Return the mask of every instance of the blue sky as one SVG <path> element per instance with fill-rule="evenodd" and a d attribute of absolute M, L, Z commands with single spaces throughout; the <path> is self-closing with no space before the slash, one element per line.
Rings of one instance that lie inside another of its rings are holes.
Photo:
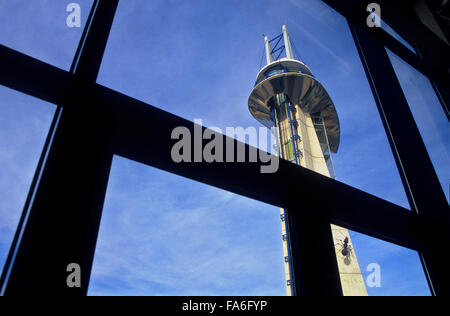
<path fill-rule="evenodd" d="M 263 33 L 271 38 L 281 33 L 281 25 L 286 24 L 299 55 L 325 87 L 336 105 L 341 125 L 341 145 L 333 160 L 338 180 L 410 209 L 365 75 L 345 19 L 317 0 L 265 1 L 132 1 L 120 1 L 98 79 L 99 83 L 191 120 L 201 118 L 205 126 L 217 126 L 223 129 L 228 126 L 260 127 L 247 110 L 247 100 L 260 67 L 263 50 Z M 279 216 L 279 209 L 115 156 L 108 187 L 89 291 L 91 295 L 111 294 L 140 295 L 285 295 Z M 0 266 L 3 265 L 52 116 L 54 106 L 0 86 L 0 256 Z M 70 1 L 0 1 L 0 43 L 61 68 L 68 70 L 83 28 L 68 28 L 65 23 L 67 15 L 65 8 Z M 368 263 L 379 263 L 382 271 L 382 287 L 367 289 L 371 295 L 427 295 L 428 291 L 419 260 L 415 252 L 352 232 L 353 242 L 364 277 Z M 426 80 L 391 56 L 442 183 L 448 187 L 449 140 L 447 123 L 441 119 L 437 100 Z M 76 1 L 81 5 L 82 26 L 85 22 L 92 1 Z"/>

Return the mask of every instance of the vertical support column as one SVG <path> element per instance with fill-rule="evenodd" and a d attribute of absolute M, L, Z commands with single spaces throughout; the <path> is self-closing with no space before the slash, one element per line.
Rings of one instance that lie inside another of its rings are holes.
<path fill-rule="evenodd" d="M 85 295 L 87 291 L 103 204 L 112 158 L 108 137 L 109 127 L 102 124 L 101 111 L 87 109 L 83 111 L 73 108 L 83 102 L 96 107 L 95 100 L 75 98 L 77 104 L 67 104 L 60 118 L 44 168 L 31 204 L 22 227 L 17 228 L 21 235 L 15 249 L 11 249 L 13 256 L 9 267 L 5 267 L 5 281 L 2 287 L 2 295 L 36 295 L 45 293 L 47 295 Z M 66 282 L 69 274 L 67 268 L 72 262 L 80 266 L 80 287 L 69 287 Z M 93 96 L 88 93 L 88 98 Z"/>
<path fill-rule="evenodd" d="M 267 64 L 269 64 L 274 61 L 273 57 L 271 51 L 272 53 L 272 48 L 269 40 L 267 36 L 264 37 L 265 44 L 265 48 L 266 60 Z"/>
<path fill-rule="evenodd" d="M 286 25 L 283 25 L 282 28 L 284 40 L 286 53 L 286 57 L 289 59 L 294 59 L 294 56 L 292 50 L 289 36 Z"/>
<path fill-rule="evenodd" d="M 289 232 L 287 222 L 287 210 L 283 208 L 280 208 L 281 225 L 283 252 L 283 256 L 287 259 L 287 263 L 285 260 L 284 262 L 286 289 L 287 296 L 292 296 L 296 295 L 295 290 L 293 283 L 294 278 L 292 272 L 292 257 L 290 253 L 289 238 Z M 272 109 L 272 115 L 275 126 L 278 130 L 278 134 L 277 141 L 280 158 L 285 158 L 285 150 L 283 142 L 282 132 L 277 118 L 279 114 L 276 108 L 280 110 L 280 103 L 278 97 L 276 102 Z"/>
<path fill-rule="evenodd" d="M 342 290 L 330 223 L 326 217 L 320 214 L 326 214 L 326 207 L 317 204 L 314 210 L 310 210 L 301 212 L 296 209 L 290 208 L 287 212 L 287 220 L 289 232 L 289 243 L 292 259 L 292 266 L 294 278 L 293 284 L 296 295 L 307 296 L 343 296 Z M 317 201 L 318 204 L 323 203 L 323 201 Z M 309 205 L 304 207 L 312 208 Z"/>
<path fill-rule="evenodd" d="M 292 265 L 292 257 L 290 251 L 290 239 L 288 227 L 288 219 L 287 210 L 283 208 L 280 208 L 281 225 L 283 253 L 284 257 L 284 268 L 285 272 L 286 290 L 287 296 L 296 296 L 295 289 L 293 284 L 294 279 Z"/>
<path fill-rule="evenodd" d="M 49 148 L 42 155 L 43 166 L 36 171 L 36 185 L 32 187 L 11 247 L 1 278 L 1 295 L 85 295 L 87 292 L 104 199 L 113 155 L 109 139 L 111 132 L 110 120 L 104 105 L 99 103 L 92 88 L 97 76 L 118 1 L 95 0 L 71 68 L 75 78 L 70 92 L 65 97 L 66 101 L 58 108 L 57 117 L 49 132 Z M 68 287 L 67 278 L 72 270 L 67 271 L 68 265 L 75 263 L 80 267 L 80 283 L 73 287 Z"/>
<path fill-rule="evenodd" d="M 385 49 L 370 33 L 367 27 L 361 23 L 348 22 L 369 81 L 385 130 L 393 152 L 406 193 L 413 211 L 421 215 L 422 221 L 421 231 L 417 233 L 422 250 L 421 257 L 432 294 L 437 295 L 450 295 L 450 257 L 449 253 L 450 245 L 450 231 L 449 207 L 418 129 L 410 110 L 407 102 Z"/>

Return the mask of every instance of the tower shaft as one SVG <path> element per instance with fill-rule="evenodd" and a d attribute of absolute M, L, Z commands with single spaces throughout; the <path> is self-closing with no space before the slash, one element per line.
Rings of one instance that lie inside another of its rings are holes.
<path fill-rule="evenodd" d="M 268 36 L 264 36 L 267 65 L 262 68 L 258 74 L 254 88 L 249 98 L 249 110 L 256 119 L 264 125 L 270 128 L 276 126 L 278 134 L 278 147 L 280 157 L 328 177 L 334 177 L 334 170 L 331 158 L 331 152 L 337 152 L 340 139 L 340 133 L 339 120 L 333 103 L 327 92 L 305 64 L 295 59 L 292 50 L 290 38 L 286 25 L 283 25 L 281 34 L 272 40 L 277 40 L 273 51 Z M 347 229 L 331 225 L 343 295 L 363 295 L 367 293 L 356 256 L 353 250 L 350 236 Z M 281 208 L 280 213 L 282 228 L 283 250 L 287 295 L 295 295 L 291 268 L 292 260 L 289 244 L 289 233 L 287 222 L 287 210 Z M 283 35 L 286 57 L 275 61 L 272 54 L 284 47 L 277 47 L 281 39 Z M 314 205 L 314 203 L 306 203 L 308 198 L 299 194 L 298 205 Z"/>
<path fill-rule="evenodd" d="M 290 103 L 286 96 L 279 94 L 274 99 L 273 112 L 277 128 L 278 136 L 279 151 L 282 158 L 329 177 L 334 173 L 331 161 L 331 156 L 325 157 L 325 154 L 330 152 L 325 129 L 323 126 L 323 120 L 320 115 L 312 115 L 302 110 L 298 105 L 294 105 Z M 335 246 L 337 259 L 343 294 L 350 296 L 365 296 L 367 293 L 364 282 L 355 253 L 354 252 L 349 233 L 347 229 L 331 224 L 333 239 Z M 286 220 L 288 210 L 280 209 L 281 224 L 282 228 L 284 261 L 286 284 L 286 292 L 288 296 L 294 295 L 292 288 L 291 264 L 291 255 L 289 252 L 289 234 L 287 230 Z M 346 237 L 348 241 L 347 254 L 343 255 L 344 246 Z M 298 204 L 302 204 L 301 197 Z"/>

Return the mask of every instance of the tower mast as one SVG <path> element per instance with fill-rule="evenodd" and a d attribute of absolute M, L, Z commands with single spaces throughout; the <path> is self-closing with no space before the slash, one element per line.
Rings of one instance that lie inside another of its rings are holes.
<path fill-rule="evenodd" d="M 268 128 L 277 127 L 278 138 L 279 157 L 334 179 L 334 170 L 331 158 L 331 153 L 336 153 L 339 146 L 340 136 L 339 120 L 333 102 L 324 88 L 304 63 L 294 58 L 289 35 L 286 25 L 282 25 L 282 33 L 274 39 L 279 39 L 272 50 L 268 36 L 264 37 L 267 64 L 258 73 L 255 86 L 249 97 L 248 106 L 251 114 L 260 122 Z M 347 229 L 331 224 L 342 288 L 344 295 L 368 295 L 356 256 L 352 247 L 350 236 Z M 295 295 L 292 276 L 289 231 L 286 223 L 288 218 L 286 209 L 280 209 L 283 249 L 287 295 Z M 274 61 L 273 52 L 285 48 L 286 57 Z M 313 203 L 304 203 L 308 197 L 303 197 L 299 191 L 299 204 L 310 205 Z M 282 35 L 284 40 L 284 47 L 277 47 L 281 40 Z"/>

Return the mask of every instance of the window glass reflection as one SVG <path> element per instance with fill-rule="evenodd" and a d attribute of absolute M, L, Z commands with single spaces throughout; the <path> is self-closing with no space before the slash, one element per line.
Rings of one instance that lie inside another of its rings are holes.
<path fill-rule="evenodd" d="M 450 125 L 442 107 L 428 78 L 423 75 L 418 71 L 389 50 L 387 50 L 390 59 L 409 105 L 412 113 L 428 152 L 444 192 L 449 201 L 450 171 Z"/>
<path fill-rule="evenodd" d="M 67 70 L 69 70 L 85 24 L 94 0 L 61 1 L 45 0 L 18 0 L 10 1 L 2 0 L 0 6 L 0 44 L 11 48 L 55 66 Z M 79 12 L 79 20 L 77 12 Z"/>
<path fill-rule="evenodd" d="M 28 192 L 51 122 L 56 106 L 4 87 L 0 85 L 0 270 L 3 268 Z"/>

